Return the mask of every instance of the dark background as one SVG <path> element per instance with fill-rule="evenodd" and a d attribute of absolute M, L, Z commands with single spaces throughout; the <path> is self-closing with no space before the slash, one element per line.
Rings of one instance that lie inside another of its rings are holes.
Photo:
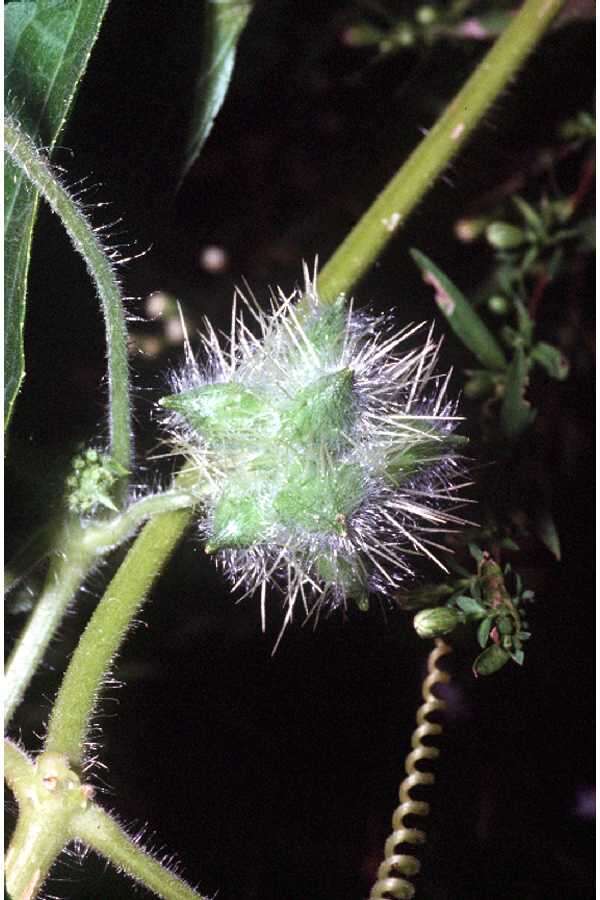
<path fill-rule="evenodd" d="M 263 636 L 255 600 L 236 604 L 192 533 L 178 550 L 131 634 L 113 674 L 125 686 L 108 688 L 98 716 L 101 800 L 136 830 L 149 822 L 154 846 L 177 852 L 187 879 L 218 900 L 358 900 L 368 895 L 386 836 L 414 720 L 427 650 L 403 611 L 334 614 L 313 629 L 294 622 L 274 658 L 270 655 L 283 615 L 274 597 Z M 462 82 L 484 48 L 444 43 L 375 61 L 375 53 L 347 48 L 339 38 L 350 4 L 277 1 L 258 3 L 242 40 L 231 91 L 198 163 L 173 201 L 200 30 L 199 3 L 112 3 L 57 157 L 73 181 L 89 175 L 88 202 L 111 201 L 111 209 L 94 212 L 96 222 L 119 218 L 125 254 L 148 251 L 122 270 L 131 315 L 142 315 L 146 296 L 159 289 L 179 297 L 192 324 L 205 314 L 225 328 L 234 286 L 244 275 L 260 299 L 274 283 L 289 289 L 299 280 L 301 260 L 326 259 Z M 523 671 L 511 665 L 493 678 L 475 680 L 470 671 L 475 645 L 460 645 L 451 662 L 455 675 L 429 821 L 418 896 L 432 900 L 582 900 L 593 896 L 592 855 L 593 820 L 586 812 L 594 777 L 592 758 L 593 586 L 592 286 L 587 270 L 575 300 L 578 338 L 571 349 L 572 375 L 564 385 L 541 379 L 530 388 L 540 409 L 536 430 L 540 463 L 551 471 L 552 506 L 562 543 L 562 563 L 532 538 L 514 563 L 538 597 L 529 617 L 533 633 Z M 400 322 L 435 317 L 433 303 L 407 253 L 412 245 L 424 250 L 467 291 L 483 277 L 493 258 L 483 245 L 461 245 L 453 236 L 453 223 L 554 139 L 558 123 L 592 104 L 593 38 L 589 24 L 576 22 L 550 35 L 515 84 L 500 98 L 469 146 L 434 189 L 355 292 L 358 303 L 397 309 Z M 42 210 L 34 246 L 26 340 L 27 372 L 7 449 L 7 557 L 55 502 L 65 464 L 79 440 L 102 440 L 105 390 L 102 323 L 85 273 L 51 215 Z M 35 681 L 14 730 L 34 750 L 66 657 L 101 591 L 107 571 L 94 575 L 50 651 L 46 667 Z M 63 899 L 146 896 L 92 857 L 64 862 L 48 890 Z M 180 347 L 155 357 L 132 356 L 140 458 L 157 445 L 151 405 L 165 390 L 165 369 L 179 360 Z M 550 293 L 541 330 L 551 340 L 563 321 L 565 293 Z M 213 275 L 200 266 L 201 248 L 214 243 L 226 249 L 226 271 Z M 461 368 L 466 355 L 449 335 L 443 361 Z M 139 483 L 168 477 L 140 462 Z M 132 324 L 134 333 L 160 333 L 161 323 Z M 23 619 L 8 613 L 9 646 Z M 573 190 L 577 172 L 564 168 L 564 191 Z M 476 494 L 485 488 L 475 461 Z"/>

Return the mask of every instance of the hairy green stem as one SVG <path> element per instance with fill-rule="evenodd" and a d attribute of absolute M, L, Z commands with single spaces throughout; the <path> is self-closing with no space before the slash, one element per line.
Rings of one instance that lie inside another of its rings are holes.
<path fill-rule="evenodd" d="M 26 757 L 18 758 L 20 751 L 13 745 L 7 744 L 5 751 L 8 755 L 9 765 L 14 769 L 18 767 L 18 774 L 13 784 L 19 807 L 19 818 L 8 849 L 5 862 L 6 888 L 12 900 L 30 900 L 38 895 L 57 857 L 72 838 L 70 824 L 74 814 L 86 809 L 90 802 L 90 792 L 69 768 L 63 755 L 57 754 L 41 754 L 33 765 Z"/>
<path fill-rule="evenodd" d="M 4 775 L 6 783 L 14 795 L 20 805 L 24 802 L 28 784 L 32 776 L 33 768 L 33 764 L 27 755 L 19 746 L 9 739 L 5 738 L 4 743 Z"/>
<path fill-rule="evenodd" d="M 564 0 L 526 0 L 520 10 L 433 127 L 351 231 L 321 271 L 318 281 L 319 290 L 324 300 L 332 300 L 355 284 L 364 274 L 448 164 L 465 143 L 482 117 L 518 70 L 564 4 Z"/>
<path fill-rule="evenodd" d="M 202 900 L 201 896 L 179 877 L 164 867 L 132 840 L 113 818 L 97 806 L 92 806 L 73 818 L 72 825 L 74 836 L 108 860 L 116 867 L 166 900 Z"/>
<path fill-rule="evenodd" d="M 107 344 L 109 384 L 109 408 L 111 457 L 127 471 L 131 469 L 131 421 L 127 348 L 127 333 L 121 293 L 113 265 L 93 228 L 80 208 L 57 178 L 48 162 L 15 120 L 9 117 L 5 122 L 4 138 L 6 152 L 61 220 L 75 248 L 81 255 L 96 286 L 104 314 Z M 126 495 L 126 483 L 124 478 L 119 487 L 121 503 Z"/>
<path fill-rule="evenodd" d="M 93 564 L 94 553 L 81 548 L 73 538 L 64 544 L 60 554 L 54 555 L 51 561 L 44 588 L 8 660 L 4 682 L 4 701 L 5 725 L 10 721 L 42 659 L 49 644 L 67 609 Z"/>
<path fill-rule="evenodd" d="M 197 501 L 197 496 L 187 491 L 175 489 L 164 493 L 143 498 L 112 519 L 84 526 L 72 523 L 61 543 L 60 555 L 55 554 L 51 562 L 44 589 L 31 614 L 8 661 L 4 682 L 5 696 L 5 724 L 10 721 L 47 649 L 69 605 L 93 564 L 130 537 L 144 520 L 168 511 L 191 508 Z M 59 525 L 54 522 L 54 535 L 59 531 Z"/>
<path fill-rule="evenodd" d="M 19 804 L 19 818 L 6 857 L 6 885 L 12 900 L 32 900 L 43 886 L 56 859 L 67 845 L 74 841 L 83 842 L 132 878 L 167 900 L 202 900 L 201 896 L 180 878 L 159 863 L 125 832 L 111 816 L 92 802 L 93 789 L 82 783 L 77 773 L 72 770 L 64 754 L 45 751 L 34 762 L 13 742 L 5 740 L 4 755 L 6 781 Z"/>
<path fill-rule="evenodd" d="M 106 591 L 88 624 L 73 655 L 52 710 L 46 741 L 46 750 L 64 753 L 76 769 L 81 767 L 89 722 L 103 681 L 133 620 L 192 517 L 190 510 L 179 510 L 157 516 L 144 527 Z"/>

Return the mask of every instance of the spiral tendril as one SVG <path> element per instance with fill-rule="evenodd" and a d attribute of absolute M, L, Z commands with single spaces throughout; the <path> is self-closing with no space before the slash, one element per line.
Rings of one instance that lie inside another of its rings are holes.
<path fill-rule="evenodd" d="M 434 784 L 434 774 L 420 770 L 416 765 L 423 760 L 434 761 L 439 755 L 439 749 L 423 743 L 423 738 L 437 736 L 442 732 L 442 725 L 429 721 L 430 714 L 445 709 L 445 702 L 433 694 L 433 686 L 446 683 L 450 680 L 449 674 L 438 668 L 438 661 L 452 650 L 443 640 L 437 639 L 428 659 L 427 668 L 428 673 L 423 682 L 422 691 L 423 702 L 416 713 L 417 726 L 413 732 L 411 741 L 412 751 L 406 756 L 405 767 L 406 775 L 401 783 L 399 791 L 400 804 L 393 813 L 392 822 L 393 830 L 386 841 L 384 851 L 385 857 L 378 870 L 376 882 L 371 891 L 369 900 L 379 900 L 383 898 L 395 898 L 399 900 L 409 900 L 415 896 L 415 887 L 408 879 L 418 874 L 420 870 L 420 862 L 414 855 L 397 852 L 401 845 L 417 846 L 426 843 L 425 831 L 405 825 L 405 819 L 409 816 L 425 817 L 429 814 L 430 804 L 410 797 L 413 787 Z"/>

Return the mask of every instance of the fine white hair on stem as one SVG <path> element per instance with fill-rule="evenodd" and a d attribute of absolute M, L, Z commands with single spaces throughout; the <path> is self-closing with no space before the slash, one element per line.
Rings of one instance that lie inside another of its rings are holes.
<path fill-rule="evenodd" d="M 343 295 L 327 305 L 320 299 L 316 286 L 317 269 L 311 274 L 305 264 L 303 287 L 286 296 L 281 290 L 271 293 L 269 312 L 263 311 L 249 288 L 235 291 L 229 336 L 221 339 L 207 320 L 201 339 L 201 355 L 196 359 L 185 334 L 185 362 L 179 370 L 170 374 L 170 395 L 162 399 L 165 426 L 174 451 L 185 455 L 206 486 L 206 502 L 199 523 L 200 534 L 236 589 L 259 594 L 262 626 L 264 630 L 269 585 L 279 587 L 286 605 L 284 628 L 291 619 L 297 604 L 317 619 L 321 607 L 344 607 L 352 600 L 364 609 L 371 593 L 391 597 L 414 572 L 414 558 L 423 557 L 447 572 L 441 555 L 447 550 L 439 536 L 462 527 L 460 490 L 466 486 L 455 428 L 462 420 L 448 394 L 451 373 L 437 373 L 440 343 L 425 322 L 397 329 L 393 315 L 358 311 Z"/>

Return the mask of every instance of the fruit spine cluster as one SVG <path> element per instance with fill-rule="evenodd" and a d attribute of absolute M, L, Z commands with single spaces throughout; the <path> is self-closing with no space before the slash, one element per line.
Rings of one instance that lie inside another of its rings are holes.
<path fill-rule="evenodd" d="M 411 557 L 422 554 L 436 560 L 441 535 L 462 521 L 455 513 L 461 468 L 455 445 L 463 440 L 451 434 L 458 421 L 454 403 L 446 398 L 449 375 L 436 374 L 439 345 L 423 324 L 396 331 L 392 318 L 355 311 L 343 295 L 328 304 L 319 299 L 315 282 L 306 275 L 305 289 L 272 298 L 270 312 L 262 312 L 253 298 L 242 298 L 246 316 L 233 306 L 231 335 L 222 342 L 207 322 L 200 363 L 187 346 L 185 366 L 171 376 L 172 393 L 161 400 L 173 449 L 184 453 L 205 486 L 206 500 L 200 525 L 207 552 L 214 554 L 235 585 L 250 593 L 260 591 L 264 613 L 267 586 L 272 582 L 283 588 L 287 602 L 287 622 L 298 600 L 308 612 L 326 601 L 331 606 L 345 605 L 349 599 L 366 609 L 370 593 L 390 595 L 413 573 Z M 412 346 L 416 335 L 422 336 L 419 346 Z"/>

